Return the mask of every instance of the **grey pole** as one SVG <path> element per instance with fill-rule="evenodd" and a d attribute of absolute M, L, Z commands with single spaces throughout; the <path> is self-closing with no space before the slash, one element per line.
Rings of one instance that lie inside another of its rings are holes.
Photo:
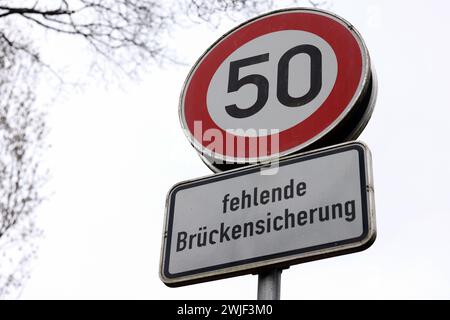
<path fill-rule="evenodd" d="M 258 274 L 258 287 L 257 300 L 279 300 L 280 298 L 281 277 L 282 269 L 272 269 Z"/>

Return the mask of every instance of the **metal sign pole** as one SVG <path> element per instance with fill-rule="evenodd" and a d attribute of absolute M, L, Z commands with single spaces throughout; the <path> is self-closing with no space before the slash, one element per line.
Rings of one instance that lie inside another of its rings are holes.
<path fill-rule="evenodd" d="M 280 296 L 281 278 L 282 269 L 272 269 L 258 274 L 258 285 L 257 300 L 280 300 Z"/>

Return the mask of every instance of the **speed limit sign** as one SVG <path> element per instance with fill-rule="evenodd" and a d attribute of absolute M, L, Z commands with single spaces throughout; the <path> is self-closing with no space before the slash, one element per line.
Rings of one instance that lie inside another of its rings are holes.
<path fill-rule="evenodd" d="M 345 20 L 325 11 L 299 8 L 272 12 L 248 21 L 227 33 L 209 48 L 196 63 L 187 77 L 180 99 L 180 119 L 188 139 L 211 168 L 218 172 L 231 164 L 243 164 L 269 160 L 300 151 L 342 142 L 356 138 L 367 124 L 373 109 L 376 93 L 376 85 L 367 48 L 358 32 Z"/>

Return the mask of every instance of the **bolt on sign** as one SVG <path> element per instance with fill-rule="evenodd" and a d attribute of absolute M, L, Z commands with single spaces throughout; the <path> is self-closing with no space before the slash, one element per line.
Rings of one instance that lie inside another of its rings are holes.
<path fill-rule="evenodd" d="M 238 166 L 276 159 L 282 156 L 356 139 L 365 127 L 371 115 L 375 101 L 377 85 L 369 54 L 362 38 L 350 23 L 331 13 L 319 10 L 297 8 L 272 12 L 252 19 L 235 28 L 223 36 L 206 51 L 194 65 L 185 82 L 180 99 L 179 113 L 182 126 L 188 139 L 208 166 L 216 172 Z"/>

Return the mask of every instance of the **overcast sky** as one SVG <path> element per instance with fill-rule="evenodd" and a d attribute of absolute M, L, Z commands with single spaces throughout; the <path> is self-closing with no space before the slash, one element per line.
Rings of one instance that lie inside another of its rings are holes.
<path fill-rule="evenodd" d="M 184 136 L 178 118 L 178 98 L 185 78 L 196 59 L 221 35 L 237 23 L 228 20 L 217 30 L 201 25 L 173 32 L 171 44 L 187 65 L 168 65 L 161 69 L 155 68 L 138 83 L 126 83 L 121 91 L 89 86 L 82 92 L 67 93 L 51 110 L 51 148 L 49 157 L 52 179 L 49 186 L 55 193 L 40 210 L 40 222 L 46 234 L 40 245 L 39 259 L 35 262 L 31 279 L 22 294 L 22 298 L 122 298 L 159 299 L 256 299 L 257 277 L 250 275 L 179 288 L 168 288 L 160 281 L 158 274 L 166 192 L 177 182 L 211 174 Z M 337 1 L 329 9 L 352 23 L 362 35 L 370 52 L 378 77 L 378 100 L 371 120 L 359 140 L 366 142 L 372 152 L 378 237 L 373 246 L 364 252 L 293 266 L 282 273 L 281 295 L 282 299 L 352 298 L 450 298 L 450 189 L 449 104 L 450 45 L 448 41 L 450 26 L 450 3 L 444 0 L 424 1 Z M 65 55 L 74 65 L 78 61 L 76 50 L 71 50 L 73 56 Z"/>

